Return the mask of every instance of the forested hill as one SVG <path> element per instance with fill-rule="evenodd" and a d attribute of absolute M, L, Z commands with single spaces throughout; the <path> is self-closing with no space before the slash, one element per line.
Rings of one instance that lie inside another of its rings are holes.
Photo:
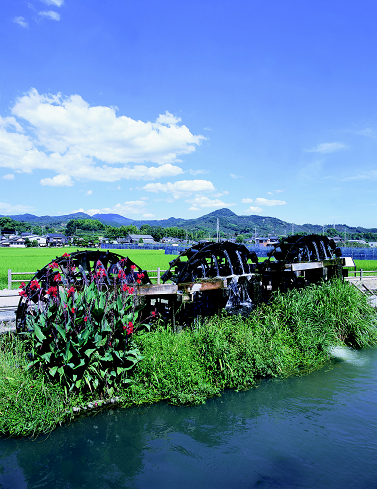
<path fill-rule="evenodd" d="M 255 215 L 243 216 L 239 216 L 229 209 L 223 208 L 194 219 L 186 219 L 171 217 L 167 219 L 159 220 L 135 220 L 116 214 L 98 214 L 91 216 L 82 212 L 59 216 L 43 216 L 39 217 L 31 214 L 26 214 L 10 216 L 13 220 L 39 226 L 48 226 L 57 228 L 61 227 L 65 227 L 68 222 L 73 219 L 88 219 L 97 220 L 105 225 L 116 227 L 133 225 L 140 229 L 144 225 L 163 228 L 174 227 L 194 231 L 198 230 L 211 232 L 215 232 L 217 227 L 217 219 L 219 219 L 219 226 L 221 233 L 228 234 L 254 234 L 255 230 L 259 236 L 266 235 L 285 235 L 292 232 L 296 233 L 300 232 L 311 233 L 322 233 L 323 229 L 323 225 L 313 224 L 305 224 L 301 225 L 289 223 L 273 217 Z M 343 224 L 336 224 L 335 227 L 341 234 L 345 231 L 348 233 L 377 233 L 377 228 L 368 229 L 361 227 L 354 227 Z M 324 227 L 334 227 L 333 223 Z"/>

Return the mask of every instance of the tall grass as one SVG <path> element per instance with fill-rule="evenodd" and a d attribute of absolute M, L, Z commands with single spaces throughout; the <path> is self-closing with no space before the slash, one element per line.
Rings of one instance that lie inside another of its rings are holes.
<path fill-rule="evenodd" d="M 283 376 L 308 372 L 321 367 L 329 358 L 329 349 L 336 344 L 354 347 L 365 347 L 377 344 L 377 315 L 368 303 L 368 299 L 348 283 L 334 282 L 309 287 L 303 290 L 294 290 L 284 294 L 277 294 L 271 304 L 261 306 L 246 319 L 239 316 L 213 317 L 194 330 L 185 330 L 178 335 L 162 327 L 156 331 L 135 338 L 144 357 L 135 371 L 136 386 L 132 395 L 142 396 L 143 391 L 153 392 L 155 398 L 164 399 L 174 404 L 203 402 L 206 397 L 218 394 L 225 388 L 247 388 L 254 385 L 261 378 Z"/>
<path fill-rule="evenodd" d="M 23 342 L 13 334 L 8 333 L 0 336 L 0 433 L 16 436 L 24 435 L 31 436 L 50 431 L 67 419 L 65 394 L 59 384 L 52 384 L 45 379 L 41 373 L 28 371 L 26 367 L 27 361 Z"/>
<path fill-rule="evenodd" d="M 285 377 L 309 372 L 319 368 L 329 361 L 329 351 L 332 346 L 368 347 L 377 345 L 377 315 L 368 302 L 368 298 L 348 283 L 337 281 L 275 295 L 271 303 L 258 308 L 247 318 L 232 316 L 213 317 L 192 328 L 187 328 L 178 334 L 173 332 L 169 325 L 160 324 L 154 331 L 137 333 L 134 339 L 144 358 L 132 372 L 130 387 L 117 390 L 116 396 L 123 405 L 150 403 L 163 400 L 176 405 L 202 403 L 209 397 L 219 395 L 225 388 L 246 389 L 256 385 L 259 379 L 267 377 Z M 18 435 L 48 431 L 66 419 L 73 417 L 72 407 L 91 399 L 83 396 L 66 396 L 59 385 L 48 383 L 37 373 L 33 378 L 24 368 L 25 363 L 22 343 L 11 334 L 0 339 L 0 433 Z"/>

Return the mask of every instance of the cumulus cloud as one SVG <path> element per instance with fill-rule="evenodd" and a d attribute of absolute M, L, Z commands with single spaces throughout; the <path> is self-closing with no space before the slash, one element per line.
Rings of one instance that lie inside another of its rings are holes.
<path fill-rule="evenodd" d="M 286 205 L 286 202 L 281 200 L 275 200 L 271 199 L 271 200 L 263 198 L 257 198 L 254 203 L 257 205 L 270 206 L 282 205 Z"/>
<path fill-rule="evenodd" d="M 25 18 L 21 16 L 18 16 L 13 19 L 13 22 L 17 23 L 19 25 L 24 28 L 27 28 L 29 25 Z"/>
<path fill-rule="evenodd" d="M 2 178 L 6 180 L 13 180 L 14 178 L 14 174 L 7 174 L 2 177 Z"/>
<path fill-rule="evenodd" d="M 91 190 L 89 190 L 84 194 L 88 196 L 92 194 L 94 192 Z"/>
<path fill-rule="evenodd" d="M 259 213 L 263 211 L 263 209 L 259 207 L 255 206 L 251 206 L 247 209 L 246 209 L 245 213 L 247 214 L 254 213 Z"/>
<path fill-rule="evenodd" d="M 149 219 L 155 217 L 155 215 L 150 213 L 146 213 L 141 216 L 144 218 L 145 218 Z"/>
<path fill-rule="evenodd" d="M 243 178 L 243 176 L 239 176 L 235 174 L 231 173 L 229 174 L 231 178 L 236 179 Z"/>
<path fill-rule="evenodd" d="M 151 180 L 183 174 L 182 168 L 171 163 L 178 162 L 181 155 L 193 152 L 205 137 L 193 135 L 186 126 L 177 124 L 180 120 L 168 112 L 158 117 L 156 122 L 144 122 L 124 116 L 117 116 L 115 107 L 91 106 L 78 95 L 64 97 L 60 94 L 52 95 L 40 95 L 35 89 L 31 89 L 28 93 L 18 99 L 12 108 L 10 117 L 0 118 L 0 166 L 17 171 L 28 172 L 38 169 L 55 172 L 59 175 L 67 175 L 76 180 L 91 180 L 112 182 L 123 179 L 140 179 Z M 41 179 L 48 185 L 62 179 Z"/>
<path fill-rule="evenodd" d="M 174 125 L 181 121 L 181 118 L 177 118 L 173 115 L 167 111 L 166 110 L 165 114 L 160 114 L 157 119 L 156 122 L 161 124 L 165 124 L 170 125 L 168 126 Z"/>
<path fill-rule="evenodd" d="M 241 202 L 246 204 L 254 202 L 252 201 L 254 200 L 249 198 L 245 198 L 241 200 Z"/>
<path fill-rule="evenodd" d="M 188 210 L 197 211 L 201 208 L 215 208 L 230 207 L 236 205 L 235 203 L 226 203 L 218 199 L 210 199 L 209 197 L 197 194 L 192 198 L 185 200 L 192 205 Z"/>
<path fill-rule="evenodd" d="M 59 174 L 52 178 L 45 178 L 40 180 L 40 184 L 44 186 L 71 186 L 73 185 L 73 181 L 71 177 L 69 175 Z"/>
<path fill-rule="evenodd" d="M 145 213 L 146 202 L 142 200 L 135 201 L 127 201 L 123 203 L 119 203 L 111 207 L 104 208 L 92 209 L 85 211 L 82 209 L 78 210 L 73 212 L 85 212 L 90 215 L 106 213 L 106 214 L 111 213 L 119 214 L 127 217 L 130 214 L 141 214 Z"/>
<path fill-rule="evenodd" d="M 213 186 L 212 182 L 205 180 L 183 180 L 181 181 L 177 181 L 173 183 L 169 182 L 164 184 L 160 183 L 149 183 L 145 185 L 142 189 L 149 192 L 164 192 L 169 193 L 176 199 L 189 195 L 196 192 L 211 192 L 215 191 L 215 187 Z"/>
<path fill-rule="evenodd" d="M 39 15 L 42 17 L 49 18 L 47 19 L 58 21 L 60 20 L 60 14 L 57 13 L 57 12 L 50 10 L 48 11 L 42 11 L 38 12 L 38 16 Z"/>
<path fill-rule="evenodd" d="M 308 152 L 323 153 L 321 154 L 329 153 L 348 148 L 345 144 L 337 142 L 332 142 L 330 143 L 325 143 L 319 144 L 314 148 L 306 150 L 304 151 Z"/>
<path fill-rule="evenodd" d="M 40 0 L 47 5 L 54 5 L 52 6 L 60 7 L 64 4 L 64 0 Z"/>

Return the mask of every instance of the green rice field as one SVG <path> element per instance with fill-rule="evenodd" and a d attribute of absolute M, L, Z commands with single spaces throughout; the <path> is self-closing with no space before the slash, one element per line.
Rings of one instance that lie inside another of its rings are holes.
<path fill-rule="evenodd" d="M 0 290 L 8 288 L 8 268 L 15 272 L 35 272 L 43 267 L 57 257 L 61 256 L 65 253 L 71 253 L 78 250 L 76 247 L 55 248 L 12 248 L 0 247 Z M 113 252 L 122 256 L 127 256 L 139 266 L 146 270 L 156 270 L 158 266 L 162 270 L 169 269 L 169 261 L 174 259 L 177 255 L 165 255 L 163 250 L 143 250 L 123 249 L 121 250 L 113 250 Z M 12 276 L 13 279 L 28 281 L 32 279 L 32 275 Z M 17 283 L 13 283 L 12 288 L 16 289 L 20 285 Z"/>

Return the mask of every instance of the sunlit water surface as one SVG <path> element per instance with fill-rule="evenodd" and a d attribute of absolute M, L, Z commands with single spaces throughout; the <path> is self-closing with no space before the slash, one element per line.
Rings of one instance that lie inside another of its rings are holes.
<path fill-rule="evenodd" d="M 330 364 L 319 371 L 303 377 L 262 382 L 258 388 L 245 392 L 227 392 L 199 407 L 173 407 L 162 403 L 149 407 L 108 411 L 93 417 L 80 419 L 72 424 L 58 429 L 49 436 L 32 441 L 28 439 L 0 439 L 0 487 L 5 489 L 32 488 L 213 488 L 350 488 L 377 488 L 377 349 L 356 351 L 337 349 L 332 352 L 335 357 Z"/>

